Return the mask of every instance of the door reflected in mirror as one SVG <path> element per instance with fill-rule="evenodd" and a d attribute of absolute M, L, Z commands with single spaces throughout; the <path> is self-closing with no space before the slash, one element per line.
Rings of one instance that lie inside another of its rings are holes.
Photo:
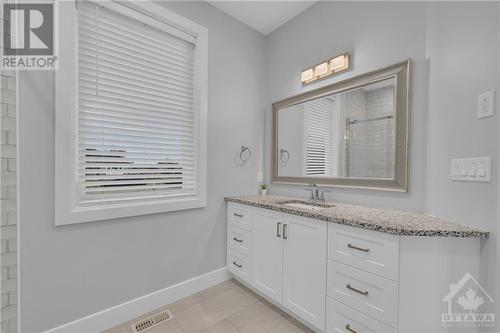
<path fill-rule="evenodd" d="M 328 95 L 279 109 L 277 115 L 277 172 L 279 177 L 346 178 L 395 179 L 396 131 L 396 79 L 393 77 L 349 90 Z"/>

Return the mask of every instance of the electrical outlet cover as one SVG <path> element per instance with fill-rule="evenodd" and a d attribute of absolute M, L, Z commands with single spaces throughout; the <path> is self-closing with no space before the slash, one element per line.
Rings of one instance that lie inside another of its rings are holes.
<path fill-rule="evenodd" d="M 495 97 L 494 91 L 489 91 L 479 95 L 478 102 L 478 118 L 480 119 L 493 116 L 494 115 L 494 111 Z"/>

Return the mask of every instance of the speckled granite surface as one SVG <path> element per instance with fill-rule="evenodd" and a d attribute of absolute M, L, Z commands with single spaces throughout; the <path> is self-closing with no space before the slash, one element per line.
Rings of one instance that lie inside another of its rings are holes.
<path fill-rule="evenodd" d="M 476 228 L 428 215 L 422 214 L 417 214 L 406 212 L 371 208 L 359 206 L 331 203 L 326 203 L 334 206 L 315 211 L 284 206 L 282 202 L 305 201 L 301 199 L 281 196 L 268 195 L 266 196 L 254 195 L 247 196 L 225 197 L 226 201 L 244 204 L 322 220 L 330 222 L 353 226 L 376 231 L 405 236 L 428 236 L 489 238 L 489 232 Z"/>

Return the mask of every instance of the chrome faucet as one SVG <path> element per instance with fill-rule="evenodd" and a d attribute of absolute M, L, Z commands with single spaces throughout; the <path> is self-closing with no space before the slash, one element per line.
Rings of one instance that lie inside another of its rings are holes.
<path fill-rule="evenodd" d="M 319 198 L 319 189 L 317 185 L 315 184 L 311 184 L 309 190 L 311 191 L 311 195 L 309 199 L 313 201 L 317 201 Z"/>
<path fill-rule="evenodd" d="M 319 194 L 319 198 L 317 199 L 321 202 L 325 202 L 326 201 L 325 198 L 325 193 L 329 193 L 330 191 L 331 190 L 326 190 L 322 189 L 324 190 L 320 190 Z"/>
<path fill-rule="evenodd" d="M 309 190 L 311 191 L 311 195 L 309 199 L 309 200 L 314 201 L 325 202 L 325 198 L 324 194 L 331 191 L 327 190 L 323 190 L 319 188 L 316 184 L 311 184 Z"/>

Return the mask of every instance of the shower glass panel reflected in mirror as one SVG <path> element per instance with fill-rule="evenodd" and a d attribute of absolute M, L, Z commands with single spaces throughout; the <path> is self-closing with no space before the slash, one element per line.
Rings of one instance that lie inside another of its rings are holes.
<path fill-rule="evenodd" d="M 277 169 L 278 177 L 335 178 L 395 179 L 396 129 L 396 79 L 392 77 L 380 81 L 307 101 L 279 109 L 277 115 Z"/>

